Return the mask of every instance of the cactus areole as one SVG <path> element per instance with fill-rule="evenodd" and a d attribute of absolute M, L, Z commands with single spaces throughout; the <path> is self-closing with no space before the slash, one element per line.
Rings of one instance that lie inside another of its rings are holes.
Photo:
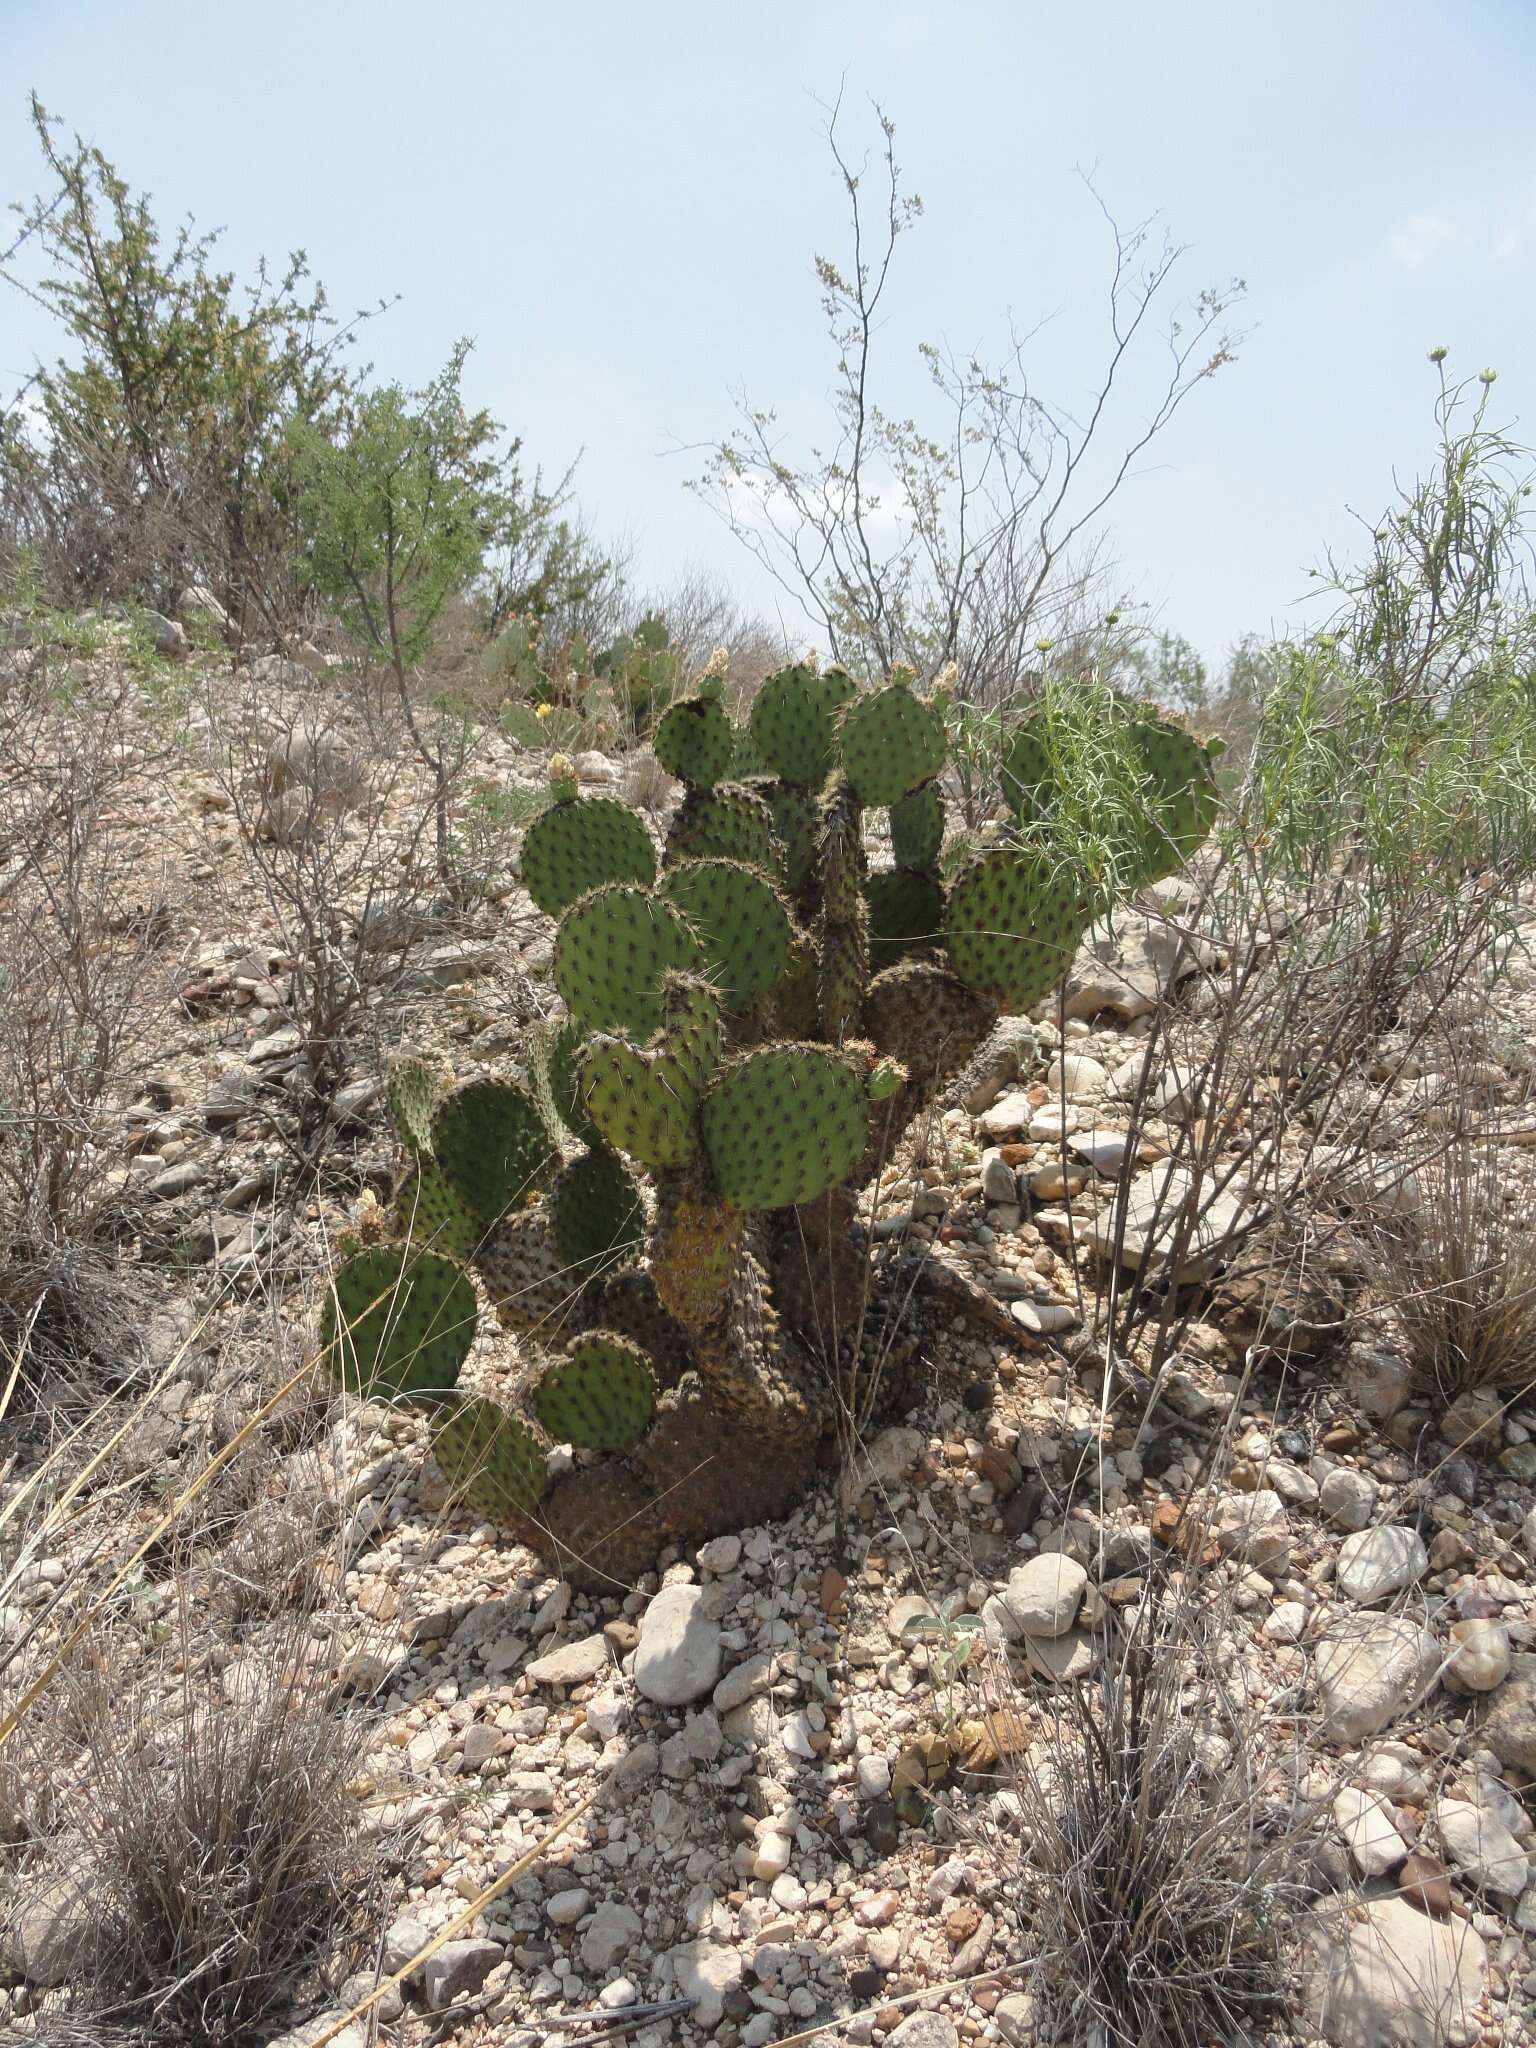
<path fill-rule="evenodd" d="M 768 678 L 743 730 L 732 726 L 714 682 L 671 706 L 657 731 L 657 753 L 685 786 L 659 853 L 641 817 L 610 797 L 581 797 L 565 774 L 523 845 L 523 879 L 536 904 L 556 921 L 553 977 L 568 1014 L 534 1042 L 527 1081 L 477 1079 L 447 1093 L 420 1062 L 401 1063 L 390 1096 L 406 1158 L 387 1242 L 358 1251 L 337 1270 L 320 1330 L 325 1362 L 349 1390 L 427 1409 L 434 1453 L 459 1497 L 584 1583 L 626 1584 L 661 1550 L 781 1514 L 810 1483 L 858 1377 L 870 1292 L 882 1283 L 859 1223 L 858 1198 L 917 1114 L 1005 1011 L 1033 1006 L 1058 985 L 1088 925 L 1108 906 L 1050 839 L 1051 752 L 1025 720 L 1004 762 L 1002 793 L 1022 829 L 943 876 L 945 720 L 902 672 L 876 689 L 803 663 Z M 1207 836 L 1216 810 L 1210 752 L 1176 725 L 1132 710 L 1146 793 L 1133 881 L 1166 875 Z M 527 1371 L 515 1395 L 458 1387 L 484 1303 L 520 1338 Z M 865 831 L 875 807 L 887 808 L 894 861 L 872 868 Z M 911 1400 L 912 1385 L 893 1372 L 884 1403 Z"/>

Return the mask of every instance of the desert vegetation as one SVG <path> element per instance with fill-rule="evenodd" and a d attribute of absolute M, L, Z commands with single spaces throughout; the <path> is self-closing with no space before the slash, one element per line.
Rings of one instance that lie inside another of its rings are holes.
<path fill-rule="evenodd" d="M 0 277 L 53 315 L 60 343 L 0 418 L 0 1996 L 18 2041 L 268 2048 L 607 2037 L 753 2048 L 814 2035 L 903 2047 L 1526 2040 L 1536 1983 L 1536 1244 L 1530 1224 L 1536 1140 L 1536 633 L 1527 580 L 1532 459 L 1500 415 L 1497 379 L 1429 359 L 1424 427 L 1353 554 L 1322 558 L 1307 628 L 1244 638 L 1221 669 L 1134 602 L 1104 544 L 1117 489 L 1240 353 L 1241 283 L 1185 290 L 1185 252 L 1105 213 L 1109 335 L 1087 412 L 1037 390 L 1027 334 L 995 358 L 927 351 L 931 413 L 908 419 L 882 396 L 884 316 L 918 217 L 882 114 L 867 164 L 839 107 L 827 127 L 848 252 L 816 267 L 832 361 L 831 438 L 797 455 L 770 403 L 748 398 L 694 483 L 794 604 L 795 643 L 703 576 L 659 591 L 466 391 L 467 343 L 419 390 L 363 367 L 367 320 L 337 320 L 303 258 L 241 280 L 33 100 L 43 191 L 21 209 Z M 1127 422 L 1118 393 L 1150 351 L 1152 402 Z"/>

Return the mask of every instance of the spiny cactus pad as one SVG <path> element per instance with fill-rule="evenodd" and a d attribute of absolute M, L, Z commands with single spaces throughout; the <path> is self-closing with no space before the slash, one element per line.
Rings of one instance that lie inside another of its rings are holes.
<path fill-rule="evenodd" d="M 637 1185 L 625 1167 L 610 1150 L 587 1150 L 563 1168 L 554 1183 L 549 1202 L 551 1227 L 558 1252 L 575 1279 L 592 1277 L 637 1256 L 644 1242 L 644 1211 Z"/>
<path fill-rule="evenodd" d="M 1041 1000 L 1067 971 L 1093 914 L 1080 872 L 1071 862 L 1044 849 L 1030 852 L 994 851 L 975 858 L 960 871 L 950 892 L 946 918 L 946 939 L 953 970 L 973 989 L 1017 1009 Z"/>
<path fill-rule="evenodd" d="M 945 906 L 943 886 L 928 872 L 902 867 L 870 875 L 865 887 L 869 913 L 869 955 L 873 969 L 892 965 L 912 952 L 929 949 L 942 937 Z"/>
<path fill-rule="evenodd" d="M 669 871 L 660 891 L 680 908 L 701 938 L 713 981 L 727 1010 L 740 1013 L 756 996 L 769 992 L 789 966 L 793 932 L 787 911 L 774 890 L 757 870 L 724 859 L 686 862 Z"/>
<path fill-rule="evenodd" d="M 369 1248 L 346 1261 L 336 1272 L 321 1317 L 321 1342 L 326 1365 L 348 1390 L 370 1399 L 421 1398 L 449 1393 L 473 1344 L 477 1314 L 474 1289 L 457 1264 L 448 1258 L 405 1244 Z"/>
<path fill-rule="evenodd" d="M 481 1233 L 490 1229 L 508 1212 L 522 1206 L 549 1181 L 559 1161 L 552 1137 L 531 1093 L 515 1083 L 480 1080 L 464 1084 L 444 1098 L 433 1115 L 432 1150 L 445 1177 L 464 1202 Z"/>
<path fill-rule="evenodd" d="M 577 1309 L 583 1277 L 570 1271 L 558 1250 L 543 1206 L 511 1215 L 477 1246 L 474 1263 L 499 1321 L 506 1329 L 553 1337 Z"/>
<path fill-rule="evenodd" d="M 1032 714 L 1014 734 L 1001 764 L 1000 779 L 1004 799 L 1021 824 L 1040 816 L 1049 801 L 1052 779 L 1051 755 L 1039 728 L 1039 714 Z"/>
<path fill-rule="evenodd" d="M 566 1130 L 585 1144 L 597 1143 L 600 1135 L 586 1112 L 579 1086 L 579 1057 L 585 1045 L 585 1034 L 569 1017 L 556 1027 L 542 1026 L 533 1033 L 530 1046 L 529 1077 L 540 1111 L 551 1131 Z"/>
<path fill-rule="evenodd" d="M 754 700 L 750 717 L 752 735 L 759 751 L 777 776 L 802 785 L 819 788 L 836 758 L 837 737 L 836 724 L 838 709 L 855 694 L 855 685 L 842 671 L 830 670 L 822 675 L 803 665 L 785 669 L 765 680 Z"/>
<path fill-rule="evenodd" d="M 735 751 L 735 734 L 730 719 L 716 695 L 701 695 L 676 701 L 660 720 L 653 742 L 657 759 L 669 773 L 699 788 L 708 788 L 731 772 Z"/>
<path fill-rule="evenodd" d="M 924 783 L 894 804 L 889 811 L 893 853 L 897 866 L 922 870 L 936 870 L 943 842 L 945 823 L 945 803 L 939 783 L 935 780 Z"/>
<path fill-rule="evenodd" d="M 626 882 L 647 885 L 655 878 L 655 855 L 649 834 L 640 815 L 615 798 L 573 798 L 551 804 L 527 831 L 523 841 L 521 859 L 523 881 L 535 903 L 548 915 L 558 917 L 582 895 L 605 884 Z"/>
<path fill-rule="evenodd" d="M 656 1228 L 652 1245 L 652 1266 L 658 1297 L 666 1309 L 686 1326 L 694 1330 L 714 1320 L 727 1296 L 742 1250 L 748 1219 L 742 1210 L 728 1206 L 703 1174 L 677 1174 L 666 1177 L 658 1191 Z"/>
<path fill-rule="evenodd" d="M 612 1332 L 593 1331 L 571 1341 L 566 1358 L 548 1367 L 531 1392 L 530 1405 L 539 1422 L 557 1442 L 591 1450 L 622 1451 L 642 1435 L 653 1417 L 656 1397 L 655 1377 L 645 1353 L 631 1341 Z"/>
<path fill-rule="evenodd" d="M 1215 821 L 1219 799 L 1211 755 L 1190 733 L 1166 721 L 1143 719 L 1133 729 L 1135 745 L 1153 788 L 1146 833 L 1145 880 L 1156 881 L 1178 870 L 1206 839 Z"/>
<path fill-rule="evenodd" d="M 667 898 L 633 886 L 616 885 L 594 891 L 573 906 L 561 922 L 554 953 L 554 982 L 573 1017 L 591 1031 L 620 1031 L 642 1042 L 652 1036 L 662 1022 L 661 991 L 668 972 L 699 973 L 706 964 L 700 939 L 682 912 Z"/>
<path fill-rule="evenodd" d="M 432 1434 L 432 1450 L 456 1497 L 492 1521 L 505 1521 L 533 1514 L 548 1487 L 547 1458 L 529 1428 L 494 1402 L 478 1396 L 459 1396 L 434 1424 Z"/>
<path fill-rule="evenodd" d="M 772 878 L 780 872 L 780 859 L 770 809 L 760 794 L 736 785 L 722 785 L 712 791 L 690 790 L 674 816 L 667 837 L 665 858 L 668 867 L 689 859 L 724 858 L 755 867 Z"/>
<path fill-rule="evenodd" d="M 481 1234 L 466 1204 L 429 1156 L 422 1156 L 406 1175 L 394 1197 L 394 1220 L 399 1233 L 416 1244 L 436 1250 L 460 1261 L 469 1260 Z"/>
<path fill-rule="evenodd" d="M 810 1201 L 851 1174 L 868 1138 L 868 1101 L 863 1080 L 847 1060 L 815 1043 L 768 1046 L 743 1054 L 723 1068 L 707 1092 L 701 1114 L 702 1135 L 712 1171 L 723 1196 L 738 1208 L 779 1208 Z"/>
<path fill-rule="evenodd" d="M 870 804 L 891 805 L 939 773 L 947 756 L 944 720 L 935 706 L 916 697 L 905 683 L 893 682 L 878 690 L 852 697 L 841 711 L 838 733 L 844 771 L 861 800 Z"/>
<path fill-rule="evenodd" d="M 425 1061 L 408 1056 L 395 1061 L 389 1073 L 387 1099 L 392 1121 L 403 1146 L 418 1157 L 429 1154 L 431 1146 L 431 1117 L 438 1093 L 438 1080 L 433 1068 Z"/>
<path fill-rule="evenodd" d="M 767 779 L 757 786 L 772 814 L 774 831 L 779 843 L 784 886 L 791 897 L 798 897 L 812 881 L 816 870 L 820 823 L 816 800 L 810 791 L 795 783 L 777 779 Z"/>

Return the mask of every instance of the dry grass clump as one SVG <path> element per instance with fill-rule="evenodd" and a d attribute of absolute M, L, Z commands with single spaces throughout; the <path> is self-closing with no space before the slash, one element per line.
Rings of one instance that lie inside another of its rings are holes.
<path fill-rule="evenodd" d="M 1415 1169 L 1416 1200 L 1377 1228 L 1373 1260 L 1377 1284 L 1390 1302 L 1409 1357 L 1422 1380 L 1449 1401 L 1471 1390 L 1490 1389 L 1518 1400 L 1536 1386 L 1536 1237 L 1524 1188 L 1511 1185 L 1512 1159 L 1488 1131 L 1459 1127 Z"/>
<path fill-rule="evenodd" d="M 70 1923 L 67 2007 L 52 2018 L 70 2031 L 95 2028 L 99 2038 L 162 2048 L 239 2048 L 267 2040 L 315 1965 L 332 1957 L 356 1935 L 372 1902 L 376 1864 L 362 1842 L 348 1785 L 358 1766 L 358 1732 L 324 1705 L 306 1648 L 309 1630 L 296 1619 L 275 1650 L 269 1642 L 240 1665 L 238 1685 L 192 1654 L 184 1620 L 174 1651 L 121 1696 L 104 1676 L 77 1681 L 70 1704 L 84 1749 L 58 1796 L 58 1827 L 49 1861 L 22 1881 L 19 1905 L 52 1883 Z"/>
<path fill-rule="evenodd" d="M 1032 1966 L 1027 1979 L 1044 2038 L 1091 2040 L 1103 2048 L 1198 2048 L 1251 2042 L 1284 2010 L 1283 1943 L 1297 1897 L 1297 1852 L 1287 1827 L 1273 1828 L 1250 1730 L 1222 1682 L 1219 1645 L 1188 1586 L 1148 1593 L 1136 1620 L 1121 1634 L 1112 1629 L 1094 1676 L 1057 1694 L 1054 1731 L 1020 1760 L 1016 1786 L 1029 1847 L 1017 1874 Z"/>

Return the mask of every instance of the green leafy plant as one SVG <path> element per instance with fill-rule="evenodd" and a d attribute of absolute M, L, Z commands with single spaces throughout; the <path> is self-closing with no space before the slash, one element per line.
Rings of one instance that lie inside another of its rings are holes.
<path fill-rule="evenodd" d="M 903 1633 L 924 1641 L 928 1648 L 929 1669 L 935 1683 L 944 1689 L 946 1726 L 953 1726 L 959 1717 L 954 1695 L 955 1681 L 970 1662 L 977 1643 L 982 1638 L 983 1624 L 980 1615 L 963 1611 L 963 1597 L 958 1593 L 945 1596 L 935 1612 L 913 1616 L 904 1624 Z"/>
<path fill-rule="evenodd" d="M 552 763 L 552 802 L 524 837 L 523 883 L 557 924 L 552 975 L 567 1015 L 533 1047 L 528 1081 L 474 1081 L 442 1095 L 428 1071 L 409 1062 L 396 1073 L 391 1102 L 410 1159 L 385 1240 L 360 1249 L 337 1271 L 321 1342 L 346 1386 L 427 1409 L 438 1461 L 479 1511 L 501 1518 L 565 1569 L 628 1580 L 668 1541 L 689 1541 L 777 1513 L 812 1480 L 818 1445 L 900 1399 L 902 1387 L 866 1363 L 863 1341 L 871 1290 L 885 1282 L 859 1232 L 858 1195 L 947 1075 L 971 1053 L 1003 1008 L 1025 1009 L 1054 988 L 1114 882 L 1175 866 L 1212 808 L 1210 757 L 1180 729 L 1144 714 L 1120 737 L 1143 765 L 1115 871 L 1079 868 L 1070 836 L 1053 843 L 1051 817 L 1071 815 L 1070 793 L 1043 771 L 1034 781 L 1029 831 L 980 850 L 943 882 L 945 730 L 941 708 L 901 670 L 876 689 L 802 663 L 771 676 L 753 702 L 748 736 L 732 726 L 716 675 L 666 709 L 655 730 L 656 757 L 685 786 L 659 852 L 641 815 L 613 797 L 580 797 L 569 762 Z M 463 1264 L 472 1265 L 503 1322 L 542 1341 L 519 1414 L 457 1387 L 477 1319 Z M 866 813 L 886 811 L 896 864 L 872 870 L 865 842 Z M 552 1441 L 593 1453 L 551 1481 L 545 1451 Z M 748 744 L 765 772 L 735 779 Z"/>

